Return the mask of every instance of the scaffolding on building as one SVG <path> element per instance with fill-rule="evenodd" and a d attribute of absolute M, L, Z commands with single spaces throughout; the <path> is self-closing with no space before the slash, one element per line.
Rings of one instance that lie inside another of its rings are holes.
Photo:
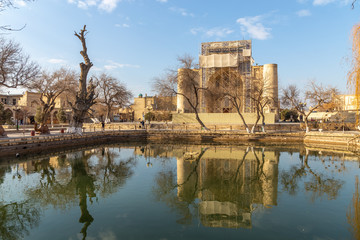
<path fill-rule="evenodd" d="M 252 112 L 252 102 L 249 95 L 253 86 L 252 75 L 252 66 L 254 62 L 252 55 L 252 44 L 251 40 L 241 40 L 239 41 L 213 42 L 202 43 L 201 48 L 200 62 L 201 77 L 201 86 L 206 87 L 211 77 L 218 71 L 220 71 L 220 75 L 224 76 L 228 72 L 233 71 L 242 76 L 243 86 L 243 100 L 244 104 L 243 109 L 244 112 Z M 206 112 L 207 106 L 205 94 L 204 96 L 203 94 L 201 103 L 202 103 L 200 111 L 202 112 Z M 222 109 L 216 109 L 217 112 L 222 112 Z"/>

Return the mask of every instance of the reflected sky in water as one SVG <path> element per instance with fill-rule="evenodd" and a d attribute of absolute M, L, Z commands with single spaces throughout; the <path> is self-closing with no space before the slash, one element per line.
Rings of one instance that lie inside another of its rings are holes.
<path fill-rule="evenodd" d="M 11 164 L 0 163 L 0 239 L 169 239 L 263 239 L 360 239 L 360 228 L 359 164 L 358 157 L 349 153 L 336 153 L 323 150 L 301 147 L 235 146 L 197 146 L 167 145 L 113 146 L 104 147 L 24 160 Z"/>

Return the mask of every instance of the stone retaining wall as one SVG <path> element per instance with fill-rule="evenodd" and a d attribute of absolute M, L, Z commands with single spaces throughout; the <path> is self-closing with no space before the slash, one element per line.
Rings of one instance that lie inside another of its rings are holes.
<path fill-rule="evenodd" d="M 360 143 L 360 132 L 310 132 L 305 135 L 304 132 L 273 132 L 249 134 L 243 131 L 229 130 L 206 131 L 196 130 L 185 130 L 157 129 L 151 128 L 149 129 L 101 131 L 93 132 L 85 132 L 82 136 L 73 134 L 62 134 L 13 138 L 0 138 L 0 160 L 9 155 L 22 154 L 47 151 L 52 151 L 67 147 L 83 146 L 92 144 L 122 142 L 147 142 L 176 143 L 180 142 L 195 143 L 226 144 L 243 144 L 261 142 L 265 142 L 271 144 L 304 143 L 311 146 L 315 145 L 332 147 L 336 146 L 356 152 Z"/>
<path fill-rule="evenodd" d="M 339 148 L 339 145 L 343 146 L 341 148 L 357 152 L 360 145 L 360 133 L 358 132 L 336 132 L 332 131 L 324 132 L 317 132 L 313 131 L 313 132 L 306 133 L 304 140 L 304 143 L 308 145 L 314 145 L 326 147 L 331 148 L 335 147 Z"/>

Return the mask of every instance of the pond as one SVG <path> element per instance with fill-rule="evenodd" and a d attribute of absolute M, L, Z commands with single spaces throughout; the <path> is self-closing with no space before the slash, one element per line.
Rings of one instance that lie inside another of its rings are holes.
<path fill-rule="evenodd" d="M 134 146 L 111 145 L 47 156 L 39 156 L 33 159 L 0 164 L 0 239 L 66 239 L 70 240 L 83 239 L 251 239 L 360 239 L 360 210 L 359 161 L 355 155 L 329 152 L 317 149 L 309 149 L 302 146 L 290 147 L 244 146 L 157 145 L 146 144 Z"/>

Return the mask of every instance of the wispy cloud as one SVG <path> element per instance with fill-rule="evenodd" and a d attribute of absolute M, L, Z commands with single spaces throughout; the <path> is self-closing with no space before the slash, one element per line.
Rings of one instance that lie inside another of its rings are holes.
<path fill-rule="evenodd" d="M 240 24 L 243 34 L 248 35 L 252 38 L 261 40 L 265 40 L 271 37 L 271 33 L 270 33 L 272 29 L 264 26 L 262 22 L 264 15 L 257 15 L 259 16 L 249 17 L 245 17 L 237 19 L 237 23 Z"/>
<path fill-rule="evenodd" d="M 130 28 L 130 25 L 125 23 L 122 24 L 115 24 L 115 27 Z"/>
<path fill-rule="evenodd" d="M 169 1 L 167 0 L 156 0 L 157 2 L 166 3 Z"/>
<path fill-rule="evenodd" d="M 63 59 L 59 59 L 53 58 L 51 59 L 49 59 L 48 62 L 52 64 L 66 64 L 67 62 L 67 61 Z"/>
<path fill-rule="evenodd" d="M 201 32 L 202 32 L 202 33 L 206 31 L 202 28 L 193 28 L 191 29 L 190 30 L 191 34 L 196 35 Z"/>
<path fill-rule="evenodd" d="M 112 12 L 117 6 L 118 2 L 120 2 L 120 0 L 102 0 L 98 7 L 100 9 L 108 12 Z"/>
<path fill-rule="evenodd" d="M 15 0 L 15 2 L 14 2 L 16 6 L 23 7 L 25 7 L 27 5 L 25 1 L 21 0 Z"/>
<path fill-rule="evenodd" d="M 109 64 L 104 66 L 105 69 L 107 70 L 111 70 L 121 68 L 140 68 L 140 66 L 138 65 L 128 64 L 118 63 L 113 61 L 109 61 L 108 60 Z"/>
<path fill-rule="evenodd" d="M 194 28 L 190 29 L 190 31 L 193 35 L 202 34 L 206 36 L 207 37 L 211 37 L 224 38 L 233 33 L 235 31 L 231 29 L 224 27 L 225 28 L 220 27 L 217 27 L 209 29 L 199 28 Z"/>
<path fill-rule="evenodd" d="M 306 9 L 300 10 L 295 13 L 300 17 L 304 17 L 311 16 L 311 12 L 309 10 Z"/>
<path fill-rule="evenodd" d="M 94 66 L 90 69 L 93 71 L 99 72 L 103 71 L 103 69 L 95 66 Z"/>
<path fill-rule="evenodd" d="M 313 3 L 314 6 L 323 6 L 333 2 L 335 2 L 335 0 L 314 0 Z"/>
<path fill-rule="evenodd" d="M 183 8 L 173 7 L 172 7 L 168 9 L 170 9 L 170 10 L 179 14 L 185 17 L 189 16 L 193 17 L 195 16 L 194 14 L 187 11 L 187 10 Z"/>
<path fill-rule="evenodd" d="M 68 0 L 68 3 L 77 5 L 77 7 L 87 10 L 89 7 L 97 6 L 98 9 L 101 10 L 105 11 L 110 13 L 111 12 L 116 8 L 118 4 L 121 0 Z"/>

